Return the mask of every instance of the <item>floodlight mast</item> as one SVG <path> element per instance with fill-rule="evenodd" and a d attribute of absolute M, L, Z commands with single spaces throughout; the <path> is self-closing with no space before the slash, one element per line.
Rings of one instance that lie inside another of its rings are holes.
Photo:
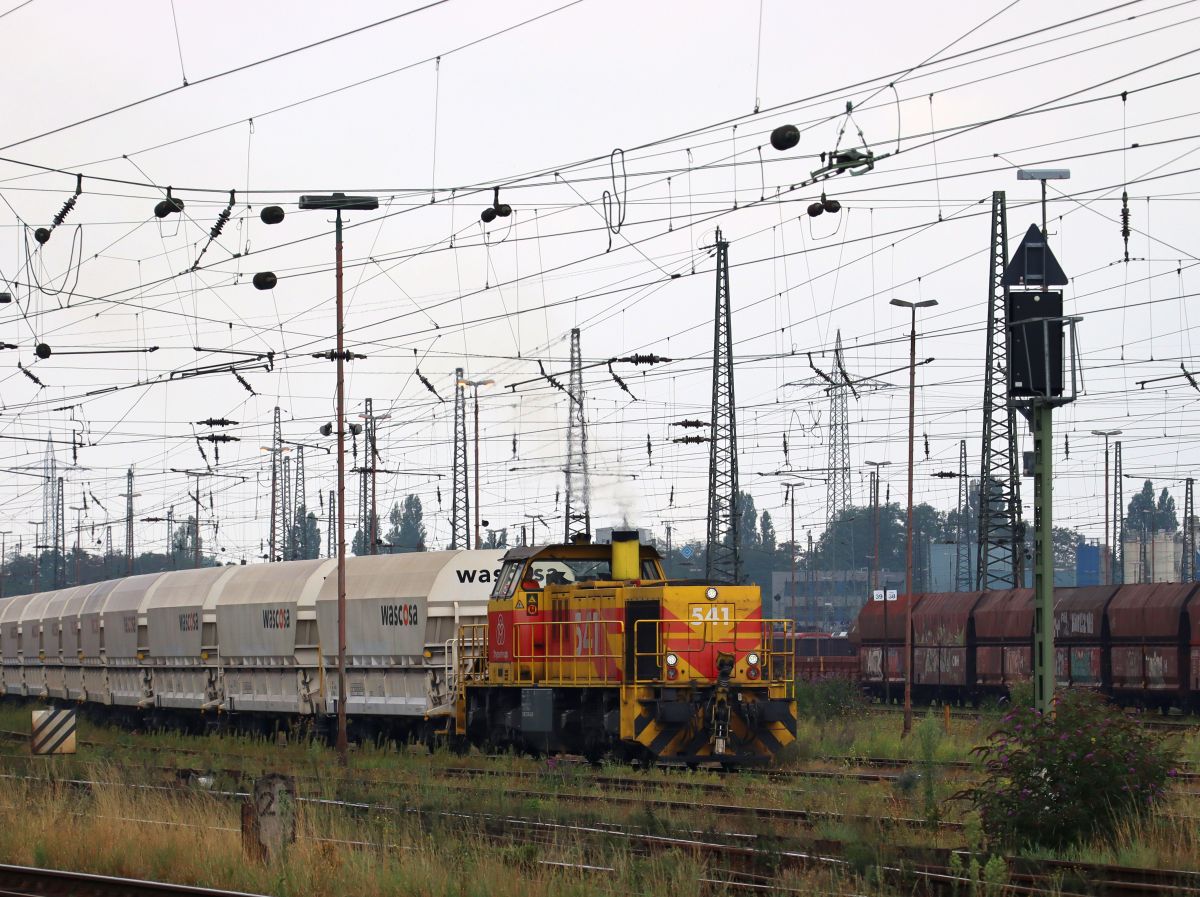
<path fill-rule="evenodd" d="M 933 307 L 939 304 L 935 298 L 913 302 L 892 298 L 889 304 L 911 310 L 910 348 L 907 490 L 908 502 L 906 524 L 906 582 L 907 600 L 905 612 L 905 647 L 904 718 L 902 736 L 910 735 L 912 727 L 912 608 L 914 603 L 913 588 L 913 507 L 914 473 L 915 400 L 916 334 L 916 309 Z"/>
<path fill-rule="evenodd" d="M 337 609 L 338 631 L 338 727 L 336 749 L 340 763 L 345 766 L 348 761 L 346 653 L 345 499 L 345 418 L 344 367 L 346 356 L 344 348 L 343 250 L 342 229 L 342 211 L 370 211 L 378 208 L 378 198 L 371 196 L 348 196 L 342 192 L 329 195 L 306 195 L 299 198 L 299 210 L 335 210 L 336 304 L 336 347 L 337 483 Z"/>

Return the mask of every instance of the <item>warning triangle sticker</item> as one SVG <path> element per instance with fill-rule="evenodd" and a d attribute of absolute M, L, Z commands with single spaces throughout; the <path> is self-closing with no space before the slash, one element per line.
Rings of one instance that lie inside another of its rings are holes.
<path fill-rule="evenodd" d="M 1059 286 L 1068 284 L 1068 279 L 1051 250 L 1040 228 L 1032 223 L 1004 271 L 1002 285 L 1006 287 L 1027 286 Z"/>
<path fill-rule="evenodd" d="M 515 609 L 523 609 L 524 605 L 520 599 L 518 598 L 516 601 L 515 605 Z"/>

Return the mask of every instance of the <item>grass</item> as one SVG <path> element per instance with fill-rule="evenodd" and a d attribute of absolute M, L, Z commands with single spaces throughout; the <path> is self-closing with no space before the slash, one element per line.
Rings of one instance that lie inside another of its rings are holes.
<path fill-rule="evenodd" d="M 933 761 L 966 759 L 991 730 L 990 717 L 956 713 L 946 734 L 941 715 L 918 719 L 918 737 L 900 738 L 900 717 L 860 713 L 801 723 L 799 737 L 783 768 L 836 768 L 846 760 L 814 758 L 908 757 L 921 761 L 911 777 L 896 783 L 658 771 L 641 772 L 610 763 L 598 774 L 631 786 L 618 791 L 589 768 L 515 756 L 492 758 L 427 753 L 422 747 L 361 745 L 352 754 L 348 775 L 322 745 L 294 740 L 282 748 L 269 739 L 234 736 L 212 739 L 168 733 L 137 735 L 81 721 L 79 756 L 29 759 L 25 745 L 0 742 L 0 767 L 15 774 L 50 773 L 115 783 L 86 793 L 47 781 L 16 781 L 0 798 L 9 824 L 0 829 L 0 860 L 285 895 L 396 894 L 564 895 L 601 893 L 722 893 L 697 882 L 706 875 L 703 860 L 680 853 L 635 854 L 626 841 L 539 832 L 535 825 L 505 829 L 458 817 L 491 814 L 566 824 L 623 826 L 655 834 L 739 832 L 781 849 L 799 849 L 818 837 L 852 844 L 851 869 L 838 872 L 783 869 L 771 872 L 777 881 L 808 892 L 859 890 L 888 895 L 871 872 L 884 846 L 963 847 L 970 836 L 953 830 L 883 825 L 888 816 L 970 823 L 967 806 L 951 799 L 970 771 L 935 768 Z M 407 811 L 359 813 L 304 804 L 299 813 L 299 841 L 269 867 L 248 863 L 241 853 L 238 804 L 186 786 L 151 792 L 130 785 L 179 783 L 165 767 L 217 769 L 216 789 L 240 785 L 220 769 L 296 774 L 302 796 L 361 800 Z M 1197 815 L 1195 797 L 1174 791 L 1162 814 L 1125 826 L 1114 844 L 1089 845 L 1061 859 L 1192 869 L 1200 868 L 1200 836 L 1194 823 L 1170 817 Z M 721 817 L 703 811 L 706 802 L 843 814 L 806 827 L 794 822 L 753 816 Z M 29 708 L 0 703 L 0 729 L 28 731 Z M 1177 734 L 1184 756 L 1200 757 L 1200 733 Z M 491 775 L 468 779 L 439 774 L 444 768 L 486 768 Z M 593 874 L 554 863 L 585 863 L 613 870 Z M 640 798 L 630 803 L 605 800 L 617 794 Z M 653 800 L 677 801 L 678 807 L 654 806 Z"/>

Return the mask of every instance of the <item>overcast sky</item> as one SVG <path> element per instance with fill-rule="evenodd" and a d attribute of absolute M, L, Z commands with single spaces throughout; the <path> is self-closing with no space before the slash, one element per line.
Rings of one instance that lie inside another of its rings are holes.
<path fill-rule="evenodd" d="M 797 529 L 819 535 L 825 519 L 829 402 L 808 360 L 827 372 L 839 330 L 849 375 L 882 381 L 849 401 L 853 501 L 867 502 L 865 460 L 890 461 L 887 490 L 902 503 L 907 420 L 907 318 L 889 299 L 938 299 L 921 317 L 917 401 L 916 498 L 948 511 L 957 502 L 956 482 L 930 474 L 957 470 L 960 438 L 979 476 L 991 191 L 1007 191 L 1010 250 L 1039 215 L 1037 183 L 1016 181 L 1017 166 L 1070 167 L 1071 180 L 1050 185 L 1051 245 L 1069 276 L 1066 311 L 1085 317 L 1079 329 L 1085 394 L 1055 415 L 1055 522 L 1103 536 L 1103 443 L 1091 429 L 1121 428 L 1126 472 L 1170 487 L 1180 503 L 1197 461 L 1193 347 L 1200 51 L 1198 3 L 868 2 L 847 10 L 790 2 L 506 2 L 274 4 L 31 1 L 0 17 L 8 87 L 0 96 L 0 276 L 16 300 L 0 309 L 0 368 L 3 528 L 27 543 L 43 514 L 42 463 L 50 438 L 71 507 L 89 493 L 84 542 L 101 540 L 108 522 L 120 547 L 126 467 L 135 465 L 138 550 L 163 547 L 166 528 L 140 518 L 192 512 L 186 470 L 203 471 L 204 540 L 229 560 L 260 557 L 268 528 L 272 408 L 282 408 L 284 439 L 332 446 L 317 430 L 333 417 L 334 365 L 311 356 L 334 345 L 334 240 L 328 215 L 296 210 L 299 195 L 339 190 L 378 196 L 379 211 L 348 214 L 345 241 L 348 346 L 368 357 L 349 365 L 348 406 L 356 421 L 368 397 L 379 414 L 380 477 L 380 514 L 410 491 L 422 497 L 432 547 L 449 541 L 453 371 L 497 383 L 480 391 L 483 518 L 509 532 L 541 515 L 536 538 L 560 537 L 567 400 L 537 368 L 566 383 L 570 328 L 581 327 L 595 526 L 629 520 L 682 539 L 704 537 L 707 447 L 674 443 L 673 421 L 710 416 L 715 227 L 730 241 L 741 481 L 786 537 L 782 482 L 806 482 L 796 498 Z M 874 170 L 808 183 L 824 152 L 854 147 L 875 152 Z M 333 456 L 314 448 L 305 452 L 309 508 L 334 487 Z M 638 351 L 674 359 L 653 368 L 614 363 L 626 393 L 603 362 Z M 233 443 L 196 445 L 209 417 L 230 418 Z M 81 173 L 83 194 L 44 247 L 33 241 L 74 192 Z M 271 352 L 273 364 L 232 373 L 182 374 Z M 783 122 L 802 129 L 798 147 L 780 154 L 767 138 Z M 153 208 L 170 186 L 185 213 L 158 220 Z M 496 185 L 514 215 L 482 224 Z M 1126 264 L 1120 225 L 1123 186 L 1133 220 Z M 842 212 L 807 217 L 822 188 Z M 249 282 L 261 270 L 277 274 L 276 288 L 258 292 Z M 270 229 L 257 215 L 272 203 L 288 212 Z M 205 248 L 233 190 L 232 218 Z M 348 512 L 355 519 L 357 477 L 349 478 Z"/>

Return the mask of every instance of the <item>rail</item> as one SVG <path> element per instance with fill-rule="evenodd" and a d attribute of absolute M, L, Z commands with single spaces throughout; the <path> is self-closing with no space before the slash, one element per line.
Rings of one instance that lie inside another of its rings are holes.
<path fill-rule="evenodd" d="M 205 897 L 256 897 L 245 892 L 214 889 L 170 883 L 139 880 L 77 872 L 0 864 L 0 893 L 16 895 L 38 895 L 42 897 L 71 897 L 84 893 L 93 897 Z"/>

